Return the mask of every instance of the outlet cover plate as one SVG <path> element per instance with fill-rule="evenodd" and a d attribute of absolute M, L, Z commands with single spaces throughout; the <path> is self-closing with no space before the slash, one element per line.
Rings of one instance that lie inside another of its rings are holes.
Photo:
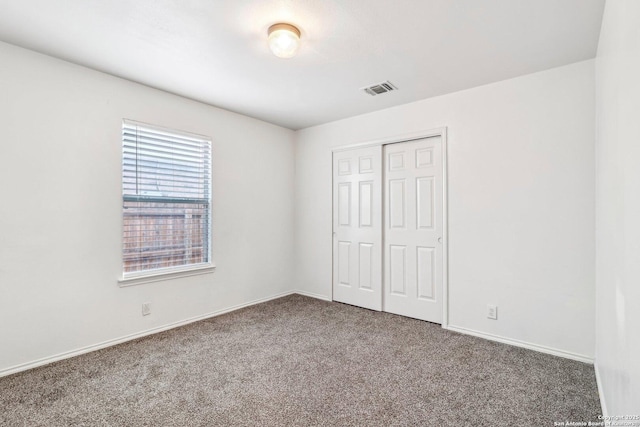
<path fill-rule="evenodd" d="M 497 320 L 497 306 L 495 305 L 487 305 L 487 318 L 495 320 Z"/>
<path fill-rule="evenodd" d="M 147 302 L 148 303 L 142 303 L 142 315 L 145 316 L 150 315 L 151 313 L 151 303 Z"/>

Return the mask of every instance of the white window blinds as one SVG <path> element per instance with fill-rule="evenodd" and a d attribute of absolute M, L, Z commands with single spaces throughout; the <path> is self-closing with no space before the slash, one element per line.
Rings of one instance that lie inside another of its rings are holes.
<path fill-rule="evenodd" d="M 123 153 L 123 260 L 124 274 L 184 266 L 200 265 L 210 263 L 211 211 L 211 142 L 204 137 L 160 128 L 125 120 L 122 129 Z"/>

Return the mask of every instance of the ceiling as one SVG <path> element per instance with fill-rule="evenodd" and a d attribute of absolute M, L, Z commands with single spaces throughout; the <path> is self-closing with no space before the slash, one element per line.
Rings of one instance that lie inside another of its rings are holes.
<path fill-rule="evenodd" d="M 0 0 L 0 40 L 170 92 L 293 129 L 298 129 L 589 59 L 595 56 L 605 0 Z M 302 44 L 299 54 L 291 59 L 279 59 L 270 53 L 267 43 L 267 28 L 282 20 L 300 27 Z M 400 90 L 372 97 L 360 89 L 390 79 Z"/>

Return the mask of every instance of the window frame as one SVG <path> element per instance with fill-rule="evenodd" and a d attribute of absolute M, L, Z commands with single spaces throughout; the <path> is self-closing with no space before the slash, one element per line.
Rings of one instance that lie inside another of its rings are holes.
<path fill-rule="evenodd" d="M 121 207 L 120 216 L 121 221 L 120 240 L 120 254 L 121 268 L 118 283 L 121 287 L 168 280 L 183 277 L 187 277 L 211 273 L 216 269 L 213 260 L 213 157 L 213 139 L 207 136 L 159 126 L 123 118 L 120 129 L 121 157 L 120 180 L 121 185 L 120 198 Z M 207 142 L 209 146 L 209 170 L 208 203 L 207 257 L 208 261 L 204 262 L 129 272 L 125 272 L 124 229 L 125 220 L 124 207 L 128 197 L 130 202 L 132 197 L 125 194 L 124 171 L 124 142 L 123 133 L 126 126 L 139 126 L 145 129 L 198 139 Z"/>

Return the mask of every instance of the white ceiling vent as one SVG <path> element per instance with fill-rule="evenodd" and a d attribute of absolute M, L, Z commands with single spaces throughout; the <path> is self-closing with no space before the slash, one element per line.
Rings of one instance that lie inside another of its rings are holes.
<path fill-rule="evenodd" d="M 374 96 L 388 92 L 398 90 L 396 86 L 389 81 L 386 81 L 381 83 L 375 84 L 368 87 L 362 88 L 365 92 L 372 96 Z"/>

